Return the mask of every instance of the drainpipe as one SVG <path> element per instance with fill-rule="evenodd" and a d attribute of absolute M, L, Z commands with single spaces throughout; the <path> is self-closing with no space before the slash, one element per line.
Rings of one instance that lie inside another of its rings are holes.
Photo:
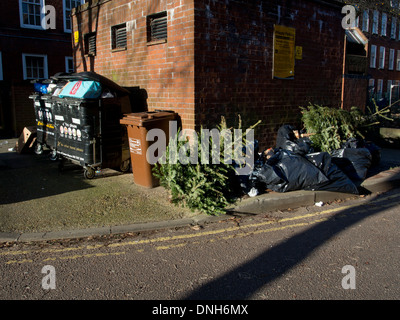
<path fill-rule="evenodd" d="M 345 72 L 346 56 L 346 52 L 347 48 L 346 47 L 347 41 L 347 37 L 345 34 L 344 39 L 344 45 L 343 58 L 342 75 L 342 82 L 341 99 L 341 109 L 344 109 L 344 99 L 345 81 Z"/>

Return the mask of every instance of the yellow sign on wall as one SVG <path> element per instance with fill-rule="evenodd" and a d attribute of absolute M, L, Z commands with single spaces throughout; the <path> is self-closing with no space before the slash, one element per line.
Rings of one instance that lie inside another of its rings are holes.
<path fill-rule="evenodd" d="M 295 29 L 293 28 L 278 25 L 274 25 L 274 40 L 273 73 L 273 78 L 282 79 L 294 79 L 295 55 Z"/>
<path fill-rule="evenodd" d="M 75 31 L 74 34 L 74 41 L 76 45 L 79 41 L 79 31 Z"/>

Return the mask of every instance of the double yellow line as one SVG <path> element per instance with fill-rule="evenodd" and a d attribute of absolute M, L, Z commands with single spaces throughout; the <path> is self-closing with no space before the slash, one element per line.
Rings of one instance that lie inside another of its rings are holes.
<path fill-rule="evenodd" d="M 36 253 L 47 253 L 51 254 L 62 253 L 84 250 L 94 250 L 102 248 L 119 248 L 133 246 L 138 246 L 148 244 L 159 244 L 153 249 L 158 250 L 166 250 L 176 248 L 183 247 L 188 243 L 174 243 L 165 245 L 166 242 L 175 242 L 181 240 L 187 240 L 210 236 L 220 235 L 224 235 L 220 240 L 230 239 L 236 237 L 242 237 L 254 234 L 258 234 L 279 231 L 311 225 L 328 219 L 329 215 L 354 208 L 355 210 L 351 213 L 355 213 L 366 209 L 368 205 L 380 204 L 381 207 L 390 207 L 394 204 L 381 204 L 389 200 L 400 199 L 400 195 L 394 195 L 361 204 L 354 204 L 311 213 L 307 214 L 274 220 L 270 220 L 263 222 L 250 224 L 194 233 L 148 239 L 127 241 L 105 245 L 100 244 L 66 248 L 54 249 L 28 250 L 10 251 L 0 252 L 0 258 L 3 256 L 21 256 Z M 50 257 L 43 260 L 44 262 L 55 260 L 69 260 L 81 258 L 116 256 L 125 254 L 125 252 L 112 252 L 110 253 L 99 253 L 79 254 L 66 256 Z M 19 260 L 8 260 L 5 264 L 17 264 L 34 262 L 32 259 L 23 259 Z M 323 218 L 304 222 L 282 225 L 281 224 L 318 217 L 319 216 Z M 258 228 L 270 225 L 279 223 L 280 226 L 264 229 L 257 229 Z M 229 234 L 238 230 L 246 232 L 238 234 Z M 209 241 L 213 242 L 219 239 L 210 239 Z M 255 227 L 256 230 L 250 231 L 246 231 Z M 143 248 L 136 251 L 143 252 Z M 195 243 L 200 243 L 200 241 L 196 241 Z"/>

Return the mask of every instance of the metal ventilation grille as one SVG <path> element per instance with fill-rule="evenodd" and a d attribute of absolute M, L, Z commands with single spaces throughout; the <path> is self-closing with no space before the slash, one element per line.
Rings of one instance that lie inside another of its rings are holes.
<path fill-rule="evenodd" d="M 151 36 L 150 42 L 151 41 L 161 40 L 167 38 L 167 17 L 166 13 L 159 17 L 152 18 L 150 22 Z"/>
<path fill-rule="evenodd" d="M 113 39 L 112 44 L 112 49 L 125 48 L 127 47 L 127 39 L 126 24 L 122 24 L 124 25 L 120 25 L 112 27 L 112 35 Z"/>
<path fill-rule="evenodd" d="M 90 33 L 92 34 L 87 34 L 85 38 L 86 42 L 85 40 L 86 51 L 85 53 L 89 55 L 96 55 L 96 34 L 94 33 Z"/>
<path fill-rule="evenodd" d="M 117 30 L 116 31 L 116 47 L 126 47 L 127 45 L 127 39 L 126 26 L 122 28 L 120 28 Z"/>

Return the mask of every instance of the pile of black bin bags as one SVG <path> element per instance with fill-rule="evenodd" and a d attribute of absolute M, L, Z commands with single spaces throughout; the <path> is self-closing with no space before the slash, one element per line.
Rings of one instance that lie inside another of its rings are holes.
<path fill-rule="evenodd" d="M 310 138 L 296 138 L 293 129 L 290 125 L 284 125 L 279 129 L 275 149 L 269 151 L 270 157 L 265 157 L 266 152 L 259 153 L 255 150 L 258 155 L 250 175 L 241 180 L 241 187 L 244 192 L 253 196 L 259 193 L 263 193 L 267 188 L 277 192 L 285 192 L 297 190 L 319 190 L 332 191 L 353 194 L 359 194 L 358 187 L 366 177 L 370 167 L 379 163 L 380 159 L 380 148 L 372 143 L 351 139 L 344 144 L 341 149 L 334 151 L 330 154 L 326 152 L 314 152 Z"/>

